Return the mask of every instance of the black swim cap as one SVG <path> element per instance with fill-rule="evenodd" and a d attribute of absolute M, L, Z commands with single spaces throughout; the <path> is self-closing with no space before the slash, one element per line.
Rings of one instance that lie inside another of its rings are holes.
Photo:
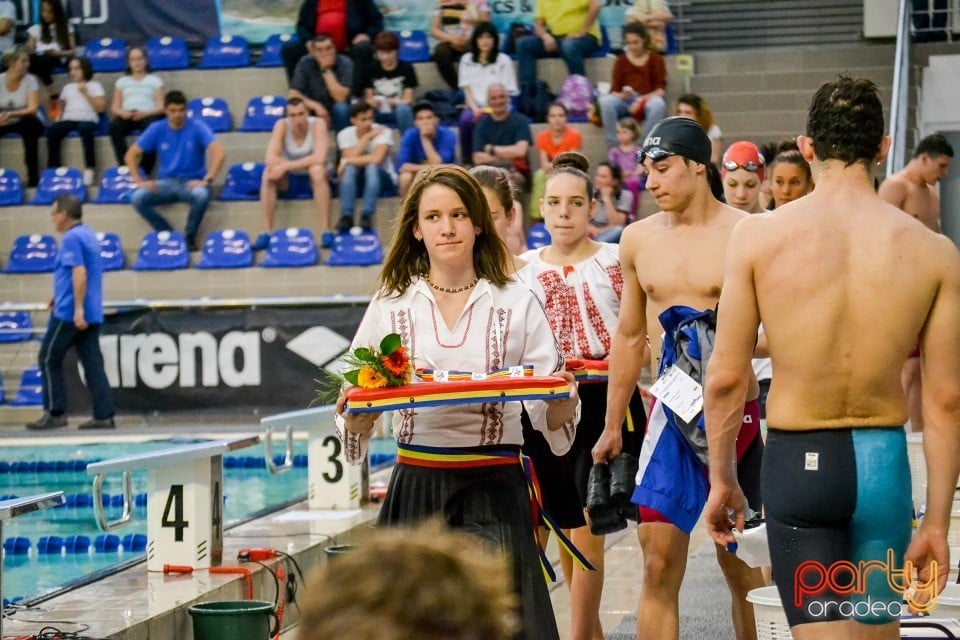
<path fill-rule="evenodd" d="M 643 142 L 642 148 L 637 155 L 638 164 L 642 164 L 646 158 L 658 161 L 672 155 L 678 155 L 693 161 L 706 165 L 711 164 L 712 144 L 706 133 L 697 122 L 689 118 L 681 116 L 667 118 L 659 122 L 650 132 Z"/>

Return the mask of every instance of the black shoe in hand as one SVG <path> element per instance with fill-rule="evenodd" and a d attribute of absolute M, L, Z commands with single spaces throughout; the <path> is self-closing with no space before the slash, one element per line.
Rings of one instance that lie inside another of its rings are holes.
<path fill-rule="evenodd" d="M 595 535 L 602 535 L 616 532 L 626 528 L 627 524 L 625 519 L 619 513 L 616 505 L 610 501 L 610 465 L 605 464 L 596 464 L 591 468 L 588 479 L 586 512 L 591 533 Z"/>

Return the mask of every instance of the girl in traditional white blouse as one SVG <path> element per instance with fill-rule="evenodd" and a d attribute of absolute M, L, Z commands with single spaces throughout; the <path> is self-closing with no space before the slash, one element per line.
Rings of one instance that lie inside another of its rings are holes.
<path fill-rule="evenodd" d="M 441 165 L 419 172 L 401 206 L 391 249 L 380 276 L 380 290 L 371 303 L 353 341 L 354 347 L 376 345 L 386 334 L 397 333 L 415 368 L 485 372 L 516 365 L 533 365 L 535 375 L 557 375 L 567 380 L 572 396 L 565 400 L 524 402 L 533 426 L 543 434 L 556 456 L 568 452 L 579 416 L 579 401 L 572 375 L 563 372 L 564 362 L 539 301 L 526 286 L 511 281 L 508 254 L 493 228 L 490 211 L 480 187 L 467 171 L 457 166 Z M 439 516 L 453 528 L 464 529 L 511 555 L 520 605 L 521 638 L 559 638 L 536 546 L 527 486 L 518 458 L 521 442 L 520 403 L 508 402 L 433 407 L 393 412 L 393 426 L 398 442 L 398 460 L 378 520 L 384 526 Z M 362 461 L 377 414 L 343 414 L 343 394 L 337 404 L 338 421 L 349 463 Z M 487 466 L 466 466 L 462 459 L 488 457 Z M 428 464 L 413 454 L 426 451 L 436 454 Z"/>
<path fill-rule="evenodd" d="M 537 277 L 542 288 L 547 317 L 566 359 L 606 360 L 609 355 L 611 337 L 616 329 L 623 279 L 616 245 L 596 242 L 589 238 L 590 222 L 596 210 L 593 185 L 587 173 L 589 165 L 584 155 L 574 152 L 558 154 L 548 175 L 540 208 L 552 241 L 552 245 L 522 254 L 522 258 L 543 269 Z M 588 475 L 592 464 L 591 449 L 603 431 L 606 409 L 606 383 L 580 385 L 584 413 L 573 445 L 562 461 L 566 472 L 540 478 L 544 504 L 561 527 L 568 530 L 573 543 L 597 571 L 590 572 L 575 568 L 568 554 L 561 554 L 564 572 L 571 589 L 571 637 L 576 640 L 603 639 L 599 610 L 603 584 L 604 536 L 592 536 L 585 517 Z M 642 439 L 645 416 L 638 389 L 632 398 L 624 428 L 624 451 L 637 455 Z"/>

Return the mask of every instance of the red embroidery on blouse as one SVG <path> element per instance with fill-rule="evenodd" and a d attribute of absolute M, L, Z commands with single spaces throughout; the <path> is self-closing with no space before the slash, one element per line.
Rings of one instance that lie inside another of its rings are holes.
<path fill-rule="evenodd" d="M 618 264 L 607 266 L 606 271 L 612 287 L 619 302 L 622 298 L 622 293 L 624 280 L 621 266 Z"/>
<path fill-rule="evenodd" d="M 412 313 L 402 309 L 391 313 L 391 323 L 393 332 L 400 335 L 401 341 L 412 360 L 415 360 L 415 335 L 411 321 Z M 400 426 L 396 434 L 397 441 L 405 444 L 412 441 L 414 430 L 414 418 L 415 414 L 412 409 L 403 409 L 399 411 L 401 417 Z"/>
<path fill-rule="evenodd" d="M 604 353 L 596 354 L 592 353 L 577 298 L 575 287 L 567 285 L 558 272 L 548 269 L 537 276 L 542 285 L 545 295 L 545 309 L 548 321 L 560 346 L 565 358 L 605 358 L 609 352 L 610 338 L 599 311 L 587 288 L 583 289 L 588 322 L 604 349 Z"/>

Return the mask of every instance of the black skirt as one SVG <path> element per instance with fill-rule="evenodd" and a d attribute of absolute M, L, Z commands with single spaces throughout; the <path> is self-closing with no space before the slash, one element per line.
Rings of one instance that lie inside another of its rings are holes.
<path fill-rule="evenodd" d="M 493 548 L 502 551 L 512 560 L 515 589 L 521 604 L 520 618 L 521 632 L 515 637 L 527 640 L 559 640 L 559 635 L 535 540 L 528 490 L 519 459 L 516 465 L 460 469 L 454 468 L 430 468 L 397 463 L 379 517 L 378 525 L 399 525 L 439 517 L 452 528 L 472 534 Z M 469 451 L 483 451 L 485 447 L 478 447 Z"/>

